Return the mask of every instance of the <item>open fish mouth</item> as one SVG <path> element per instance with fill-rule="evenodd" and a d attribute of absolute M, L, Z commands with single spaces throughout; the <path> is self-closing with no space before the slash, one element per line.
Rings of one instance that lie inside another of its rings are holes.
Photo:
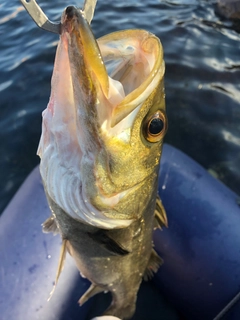
<path fill-rule="evenodd" d="M 142 30 L 129 30 L 116 32 L 105 36 L 96 41 L 95 38 L 87 21 L 84 17 L 84 13 L 72 6 L 66 8 L 62 18 L 62 27 L 61 38 L 68 38 L 69 54 L 69 58 L 76 72 L 71 76 L 81 82 L 83 93 L 94 97 L 96 106 L 92 108 L 96 114 L 100 127 L 104 127 L 108 129 L 115 127 L 118 123 L 125 119 L 143 102 L 159 80 L 163 76 L 164 70 L 163 53 L 159 44 L 159 39 L 149 32 Z M 134 117 L 124 125 L 131 127 Z"/>
<path fill-rule="evenodd" d="M 146 100 L 156 88 L 163 77 L 164 71 L 163 52 L 159 39 L 149 32 L 142 30 L 129 30 L 112 33 L 96 40 L 82 11 L 72 6 L 68 6 L 62 15 L 60 41 L 57 49 L 52 80 L 52 88 L 50 100 L 47 108 L 43 113 L 42 137 L 39 144 L 38 153 L 41 158 L 40 170 L 47 193 L 62 209 L 74 218 L 95 226 L 103 228 L 116 228 L 128 226 L 133 220 L 132 216 L 127 217 L 118 215 L 118 209 L 112 217 L 107 212 L 113 209 L 125 196 L 135 192 L 147 177 L 142 178 L 133 185 L 126 185 L 120 188 L 109 187 L 107 191 L 103 189 L 96 166 L 102 154 L 107 154 L 109 162 L 108 147 L 113 148 L 113 144 L 129 145 L 131 141 L 132 129 L 136 118 L 142 106 Z"/>

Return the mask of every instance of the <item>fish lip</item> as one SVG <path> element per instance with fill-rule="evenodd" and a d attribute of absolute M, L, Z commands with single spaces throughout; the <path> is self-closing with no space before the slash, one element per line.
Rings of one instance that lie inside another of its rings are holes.
<path fill-rule="evenodd" d="M 83 12 L 79 9 L 74 6 L 69 6 L 67 7 L 66 7 L 62 15 L 61 22 L 61 26 L 62 26 L 61 30 L 61 34 L 65 31 L 69 32 L 70 34 L 73 30 L 73 20 L 75 20 L 79 18 L 83 15 Z"/>
<path fill-rule="evenodd" d="M 147 90 L 156 79 L 158 79 L 155 84 L 154 88 L 156 87 L 159 82 L 163 77 L 165 70 L 165 66 L 163 58 L 163 52 L 161 43 L 159 39 L 153 34 L 144 30 L 139 29 L 134 29 L 127 32 L 132 33 L 132 37 L 136 37 L 138 40 L 142 49 L 148 53 L 154 53 L 155 57 L 155 61 L 153 66 L 149 73 L 148 77 L 136 88 L 128 94 L 125 97 L 120 104 L 118 104 L 114 110 L 111 123 L 111 127 L 113 127 L 121 121 L 140 105 L 144 101 L 148 95 L 145 96 L 145 93 L 149 90 Z M 121 36 L 122 31 L 116 32 L 116 36 L 118 36 L 118 32 Z M 103 40 L 106 36 L 99 39 L 99 40 Z"/>
<path fill-rule="evenodd" d="M 77 11 L 78 13 L 78 9 L 74 6 L 68 6 L 67 8 L 66 6 L 65 13 L 67 19 L 72 19 L 74 15 L 74 13 L 75 15 Z"/>
<path fill-rule="evenodd" d="M 88 23 L 85 18 L 84 12 L 80 9 L 74 6 L 67 6 L 63 12 L 61 19 L 61 28 L 60 35 L 64 34 L 66 32 L 70 34 L 71 34 L 75 31 L 79 31 L 79 30 L 84 28 L 84 24 L 88 24 Z"/>
<path fill-rule="evenodd" d="M 89 92 L 101 88 L 101 89 L 106 97 L 108 96 L 109 83 L 108 82 L 108 76 L 105 65 L 103 62 L 101 53 L 97 42 L 93 34 L 90 26 L 87 20 L 83 11 L 74 6 L 68 6 L 64 11 L 62 16 L 61 23 L 62 24 L 61 31 L 61 36 L 67 33 L 68 40 L 73 56 L 70 60 L 75 61 L 74 63 L 78 73 L 79 79 L 82 76 L 89 78 L 88 84 L 88 88 L 86 88 Z"/>
<path fill-rule="evenodd" d="M 135 51 L 134 62 L 135 65 L 139 64 L 138 57 L 141 56 L 148 62 L 150 70 L 147 76 L 142 78 L 142 81 L 134 88 L 129 92 L 127 92 L 124 98 L 112 108 L 111 119 L 108 126 L 109 129 L 116 127 L 121 121 L 125 119 L 135 110 L 142 105 L 142 104 L 163 78 L 165 70 L 165 66 L 163 58 L 163 49 L 160 40 L 153 34 L 142 29 L 129 29 L 108 34 L 98 39 L 98 44 L 102 53 L 103 61 L 107 63 L 112 60 L 111 55 L 114 56 L 116 51 L 116 58 L 117 60 L 120 56 L 127 57 L 127 53 L 123 49 L 121 52 L 121 41 L 122 43 L 122 47 L 126 46 L 127 49 L 128 46 L 133 47 Z M 119 49 L 116 44 L 116 43 L 120 43 Z M 113 80 L 117 80 L 114 76 Z M 123 85 L 120 79 L 119 82 Z M 133 67 L 133 74 L 135 72 Z"/>

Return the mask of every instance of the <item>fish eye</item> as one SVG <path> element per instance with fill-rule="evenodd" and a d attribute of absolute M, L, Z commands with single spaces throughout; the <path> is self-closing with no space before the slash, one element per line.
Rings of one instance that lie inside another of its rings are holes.
<path fill-rule="evenodd" d="M 146 119 L 144 131 L 144 135 L 146 139 L 150 142 L 158 142 L 164 135 L 166 131 L 167 127 L 167 123 L 166 116 L 161 111 L 157 111 L 157 112 Z"/>

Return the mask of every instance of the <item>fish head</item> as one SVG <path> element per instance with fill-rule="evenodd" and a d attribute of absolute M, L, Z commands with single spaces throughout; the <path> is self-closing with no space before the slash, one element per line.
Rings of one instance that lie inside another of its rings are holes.
<path fill-rule="evenodd" d="M 49 104 L 43 114 L 42 136 L 39 145 L 38 153 L 41 158 L 40 170 L 47 194 L 54 202 L 75 219 L 94 226 L 107 229 L 122 228 L 129 225 L 135 220 L 141 218 L 146 205 L 156 197 L 157 189 L 157 181 L 163 138 L 167 129 L 167 119 L 165 111 L 165 99 L 163 79 L 164 73 L 163 49 L 158 38 L 145 30 L 126 30 L 113 33 L 96 40 L 82 11 L 72 6 L 66 8 L 62 16 L 61 34 L 56 54 L 52 80 L 52 88 Z"/>

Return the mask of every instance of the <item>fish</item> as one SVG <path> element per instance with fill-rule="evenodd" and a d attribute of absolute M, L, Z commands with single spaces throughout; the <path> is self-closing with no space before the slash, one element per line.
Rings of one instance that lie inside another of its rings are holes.
<path fill-rule="evenodd" d="M 231 19 L 240 19 L 240 4 L 239 0 L 218 0 L 217 3 L 217 7 L 219 12 L 225 17 Z"/>
<path fill-rule="evenodd" d="M 79 300 L 80 306 L 97 293 L 111 291 L 112 302 L 103 314 L 129 320 L 135 312 L 137 295 L 142 279 L 149 280 L 163 262 L 154 249 L 153 240 L 153 229 L 167 227 L 167 216 L 158 194 L 158 176 L 164 136 L 167 130 L 167 118 L 165 104 L 164 77 L 165 67 L 161 42 L 154 34 L 144 30 L 132 29 L 110 33 L 96 40 L 84 11 L 69 5 L 63 12 L 61 19 L 60 39 L 57 47 L 51 83 L 51 93 L 48 105 L 42 115 L 42 132 L 37 153 L 40 157 L 40 171 L 44 188 L 52 215 L 43 224 L 43 232 L 59 233 L 62 239 L 62 244 L 55 286 L 62 271 L 67 252 L 72 256 L 81 275 L 90 281 L 91 285 Z"/>

